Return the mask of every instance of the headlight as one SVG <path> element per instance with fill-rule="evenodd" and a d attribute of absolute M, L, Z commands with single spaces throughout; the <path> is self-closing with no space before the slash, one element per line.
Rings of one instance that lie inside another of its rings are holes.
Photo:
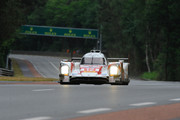
<path fill-rule="evenodd" d="M 110 76 L 114 76 L 118 75 L 118 72 L 119 70 L 117 66 L 111 66 L 109 70 L 110 72 Z"/>
<path fill-rule="evenodd" d="M 61 67 L 61 74 L 65 75 L 66 77 L 69 73 L 69 67 L 66 65 L 65 65 Z"/>

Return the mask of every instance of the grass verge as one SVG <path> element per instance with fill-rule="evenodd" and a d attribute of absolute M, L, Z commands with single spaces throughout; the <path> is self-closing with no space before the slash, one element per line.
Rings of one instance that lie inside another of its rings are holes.
<path fill-rule="evenodd" d="M 34 81 L 38 82 L 45 81 L 57 81 L 57 79 L 51 78 L 36 77 L 25 77 L 22 72 L 16 60 L 14 59 L 12 59 L 12 63 L 14 72 L 14 76 L 13 77 L 1 76 L 0 77 L 0 81 Z"/>
<path fill-rule="evenodd" d="M 155 72 L 146 72 L 141 75 L 142 80 L 143 79 L 152 80 L 157 80 L 158 76 L 158 73 L 154 71 Z"/>
<path fill-rule="evenodd" d="M 39 77 L 35 78 L 29 77 L 7 77 L 1 76 L 0 79 L 0 81 L 35 81 L 33 82 L 38 81 L 36 82 L 45 81 L 57 81 L 57 79 L 51 78 L 43 78 Z"/>
<path fill-rule="evenodd" d="M 24 77 L 24 76 L 16 60 L 14 59 L 12 59 L 12 64 L 14 72 L 14 77 Z"/>

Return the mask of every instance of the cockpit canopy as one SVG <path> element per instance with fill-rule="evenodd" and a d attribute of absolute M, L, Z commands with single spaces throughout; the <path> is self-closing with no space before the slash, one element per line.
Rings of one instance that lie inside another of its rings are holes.
<path fill-rule="evenodd" d="M 106 63 L 105 64 L 105 59 L 101 57 L 83 57 L 81 61 L 81 64 L 85 64 L 98 65 L 105 65 Z"/>
<path fill-rule="evenodd" d="M 102 55 L 102 53 L 98 51 L 99 52 L 93 51 L 92 51 L 88 53 L 83 56 L 81 60 L 81 64 L 96 65 L 107 65 L 107 62 L 105 57 L 103 53 Z"/>

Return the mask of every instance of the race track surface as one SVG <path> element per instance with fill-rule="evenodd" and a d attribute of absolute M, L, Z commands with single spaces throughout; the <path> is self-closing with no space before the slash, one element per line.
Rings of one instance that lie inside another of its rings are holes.
<path fill-rule="evenodd" d="M 106 120 L 111 119 L 122 120 L 166 120 L 164 119 L 173 120 L 179 120 L 180 116 L 180 96 L 180 82 L 166 82 L 150 81 L 146 81 L 131 79 L 130 85 L 128 86 L 95 85 L 76 85 L 72 86 L 70 85 L 48 84 L 10 84 L 12 83 L 4 84 L 0 84 L 0 120 L 73 120 Z M 10 56 L 21 60 L 29 60 L 32 64 L 36 66 L 37 71 L 43 76 L 53 78 L 57 77 L 58 73 L 57 67 L 58 69 L 59 58 L 54 58 L 42 56 L 14 55 Z"/>
<path fill-rule="evenodd" d="M 13 58 L 17 60 L 19 64 L 24 75 L 28 77 L 27 70 L 29 74 L 33 74 L 32 73 L 29 69 L 28 71 L 28 66 L 27 61 L 33 65 L 36 70 L 42 77 L 49 78 L 58 78 L 59 70 L 59 66 L 60 60 L 62 60 L 61 58 L 55 57 L 44 56 L 30 55 L 20 55 L 12 54 L 11 53 L 10 58 Z"/>

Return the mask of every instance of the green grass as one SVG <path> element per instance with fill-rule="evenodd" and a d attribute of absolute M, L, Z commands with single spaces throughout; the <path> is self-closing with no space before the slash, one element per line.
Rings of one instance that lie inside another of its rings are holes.
<path fill-rule="evenodd" d="M 13 77 L 1 76 L 0 77 L 0 81 L 38 81 L 36 82 L 41 81 L 57 81 L 57 79 L 51 78 L 36 77 L 25 77 L 22 72 L 16 60 L 14 59 L 12 59 L 12 63 L 14 72 L 14 76 Z"/>
<path fill-rule="evenodd" d="M 29 77 L 11 77 L 1 76 L 0 79 L 0 81 L 38 81 L 36 82 L 43 81 L 57 81 L 57 79 L 51 78 L 45 78 L 39 77 L 35 78 Z"/>
<path fill-rule="evenodd" d="M 146 72 L 141 75 L 142 80 L 143 79 L 152 80 L 157 80 L 158 76 L 158 73 L 154 71 L 155 72 Z"/>
<path fill-rule="evenodd" d="M 24 77 L 22 72 L 16 60 L 14 59 L 12 59 L 12 64 L 14 72 L 14 77 Z"/>

